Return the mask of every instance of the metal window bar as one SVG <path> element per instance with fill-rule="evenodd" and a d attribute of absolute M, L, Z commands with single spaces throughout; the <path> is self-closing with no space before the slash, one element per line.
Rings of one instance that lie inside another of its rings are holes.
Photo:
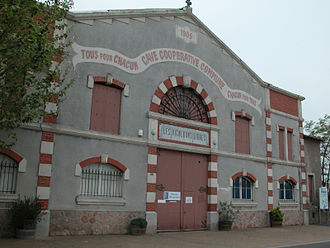
<path fill-rule="evenodd" d="M 82 170 L 81 183 L 81 191 L 80 195 L 85 196 L 111 197 L 122 197 L 122 185 L 123 173 L 118 171 L 110 171 L 99 169 L 86 169 L 88 168 Z"/>
<path fill-rule="evenodd" d="M 17 162 L 4 160 L 0 162 L 0 193 L 5 193 L 12 194 L 16 193 L 17 176 L 18 172 L 18 166 Z"/>

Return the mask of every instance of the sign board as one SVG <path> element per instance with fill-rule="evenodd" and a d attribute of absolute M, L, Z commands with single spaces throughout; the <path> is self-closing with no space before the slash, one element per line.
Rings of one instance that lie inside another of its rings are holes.
<path fill-rule="evenodd" d="M 186 197 L 186 204 L 192 204 L 193 202 L 193 201 L 192 197 Z"/>
<path fill-rule="evenodd" d="M 175 201 L 179 201 L 181 198 L 181 192 L 173 192 L 165 191 L 164 194 L 164 200 Z"/>
<path fill-rule="evenodd" d="M 178 142 L 189 144 L 200 145 L 205 146 L 209 146 L 209 132 L 205 131 L 198 130 L 190 128 L 183 127 L 162 123 L 160 123 L 159 128 L 159 138 L 162 139 Z"/>
<path fill-rule="evenodd" d="M 326 187 L 320 187 L 319 190 L 320 207 L 320 209 L 328 209 L 328 192 Z"/>

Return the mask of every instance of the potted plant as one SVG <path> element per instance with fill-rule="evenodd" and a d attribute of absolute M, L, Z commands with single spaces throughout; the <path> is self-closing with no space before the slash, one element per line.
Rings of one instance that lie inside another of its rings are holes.
<path fill-rule="evenodd" d="M 283 220 L 284 214 L 280 209 L 280 207 L 277 207 L 277 208 L 270 210 L 269 215 L 270 217 L 271 227 L 277 227 L 282 226 L 282 222 Z"/>
<path fill-rule="evenodd" d="M 10 222 L 12 226 L 16 232 L 16 237 L 23 239 L 33 239 L 35 236 L 36 224 L 41 220 L 42 214 L 42 206 L 37 197 L 24 197 L 24 199 L 17 199 L 11 206 L 8 212 L 9 214 Z"/>
<path fill-rule="evenodd" d="M 228 231 L 231 230 L 233 222 L 235 218 L 235 216 L 238 212 L 238 210 L 235 211 L 234 208 L 231 203 L 224 202 L 220 202 L 219 205 L 218 214 L 219 212 L 219 230 L 224 230 Z"/>
<path fill-rule="evenodd" d="M 145 234 L 147 225 L 147 221 L 143 218 L 134 218 L 130 223 L 129 229 L 130 233 L 130 234 L 135 235 L 140 235 Z"/>

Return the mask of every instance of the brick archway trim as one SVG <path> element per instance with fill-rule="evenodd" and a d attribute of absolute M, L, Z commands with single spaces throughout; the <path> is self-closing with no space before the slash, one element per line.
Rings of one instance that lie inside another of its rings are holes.
<path fill-rule="evenodd" d="M 209 123 L 214 125 L 218 125 L 217 117 L 214 105 L 210 97 L 202 86 L 187 76 L 182 77 L 182 76 L 173 76 L 159 84 L 153 96 L 150 106 L 150 111 L 158 113 L 158 112 L 162 97 L 166 94 L 168 90 L 177 86 L 183 86 L 185 87 L 194 89 L 202 98 L 207 110 L 207 112 L 209 119 Z"/>
<path fill-rule="evenodd" d="M 297 182 L 293 177 L 289 176 L 283 176 L 277 181 L 280 183 L 286 180 L 290 180 L 292 183 L 296 185 L 297 183 Z"/>
<path fill-rule="evenodd" d="M 79 164 L 81 168 L 82 168 L 88 165 L 95 163 L 104 163 L 112 165 L 120 170 L 120 171 L 124 172 L 128 169 L 123 164 L 116 160 L 109 158 L 105 158 L 104 162 L 103 160 L 102 162 L 102 156 L 97 156 L 99 157 L 92 157 L 82 161 Z"/>
<path fill-rule="evenodd" d="M 248 178 L 255 183 L 257 181 L 256 179 L 251 173 L 247 172 L 246 173 L 242 172 L 238 172 L 232 176 L 232 178 L 233 182 L 236 178 L 241 177 L 246 177 Z"/>
<path fill-rule="evenodd" d="M 26 170 L 27 164 L 27 160 L 16 152 L 10 149 L 4 148 L 0 148 L 0 153 L 2 153 L 6 155 L 11 158 L 18 163 L 18 172 L 25 172 Z"/>

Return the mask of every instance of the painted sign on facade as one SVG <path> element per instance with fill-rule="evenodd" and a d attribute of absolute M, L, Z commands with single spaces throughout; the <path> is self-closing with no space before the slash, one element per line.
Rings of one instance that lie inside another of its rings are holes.
<path fill-rule="evenodd" d="M 319 190 L 320 207 L 320 209 L 328 209 L 328 192 L 326 187 L 320 187 Z"/>
<path fill-rule="evenodd" d="M 217 86 L 223 96 L 228 100 L 246 103 L 256 109 L 261 116 L 261 109 L 260 107 L 261 99 L 257 99 L 246 92 L 240 90 L 232 89 L 228 86 L 217 72 L 213 68 L 200 58 L 185 51 L 171 48 L 161 48 L 149 50 L 141 54 L 135 58 L 129 58 L 118 52 L 113 50 L 102 48 L 81 46 L 74 42 L 72 45 L 73 50 L 76 54 L 72 59 L 74 69 L 80 63 L 99 63 L 114 66 L 128 73 L 137 74 L 144 71 L 153 65 L 164 62 L 177 62 L 186 64 L 191 66 L 198 70 L 202 73 Z"/>
<path fill-rule="evenodd" d="M 175 192 L 165 191 L 164 194 L 164 200 L 174 201 L 178 201 L 181 200 L 181 192 Z"/>
<path fill-rule="evenodd" d="M 162 139 L 179 142 L 182 143 L 192 144 L 205 146 L 209 146 L 209 134 L 207 131 L 203 131 L 190 128 L 183 127 L 171 125 L 170 124 L 160 123 L 159 128 L 159 138 Z"/>

